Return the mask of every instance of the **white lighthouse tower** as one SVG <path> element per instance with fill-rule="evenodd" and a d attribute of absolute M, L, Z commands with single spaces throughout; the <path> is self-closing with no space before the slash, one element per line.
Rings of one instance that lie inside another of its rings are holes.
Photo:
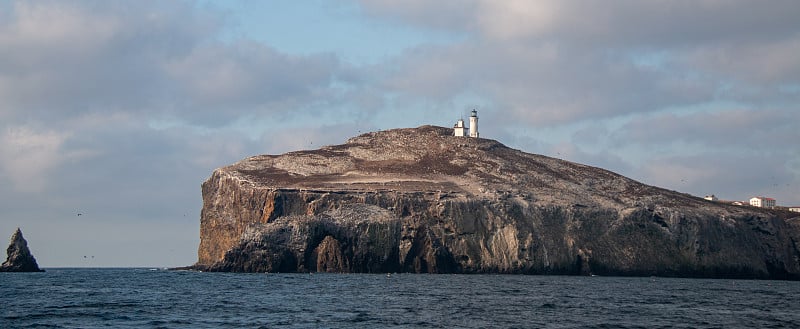
<path fill-rule="evenodd" d="M 473 109 L 469 118 L 469 136 L 475 138 L 479 138 L 478 125 L 478 120 L 477 111 Z"/>

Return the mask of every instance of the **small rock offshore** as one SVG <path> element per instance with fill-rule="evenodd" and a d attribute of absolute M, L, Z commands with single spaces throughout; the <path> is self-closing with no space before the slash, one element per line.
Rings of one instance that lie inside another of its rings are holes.
<path fill-rule="evenodd" d="M 7 259 L 0 267 L 0 272 L 45 272 L 40 269 L 34 257 L 31 253 L 28 247 L 27 242 L 24 238 L 20 229 L 18 228 L 11 237 L 11 241 L 7 249 Z"/>

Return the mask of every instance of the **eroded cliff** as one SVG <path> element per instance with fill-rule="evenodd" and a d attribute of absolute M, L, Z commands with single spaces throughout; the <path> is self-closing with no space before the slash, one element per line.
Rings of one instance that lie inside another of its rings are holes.
<path fill-rule="evenodd" d="M 454 137 L 448 128 L 425 126 L 414 129 L 399 129 L 360 135 L 343 144 L 314 150 L 252 157 L 215 171 L 203 185 L 203 205 L 197 269 L 223 271 L 270 272 L 316 272 L 536 273 L 693 276 L 800 279 L 800 219 L 790 217 L 790 213 L 718 203 L 646 185 L 602 169 L 511 149 L 494 140 Z"/>

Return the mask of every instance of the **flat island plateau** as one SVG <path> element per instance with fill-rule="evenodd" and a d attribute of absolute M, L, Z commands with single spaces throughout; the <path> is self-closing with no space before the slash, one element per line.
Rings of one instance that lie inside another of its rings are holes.
<path fill-rule="evenodd" d="M 723 278 L 800 279 L 800 219 L 797 214 L 782 210 L 730 205 L 644 184 L 606 170 L 516 150 L 490 139 L 453 136 L 453 129 L 433 126 L 366 133 L 350 139 L 345 143 L 313 150 L 254 156 L 216 170 L 202 185 L 203 202 L 197 263 L 190 268 L 206 271 L 257 272 L 476 273 L 666 276 Z"/>

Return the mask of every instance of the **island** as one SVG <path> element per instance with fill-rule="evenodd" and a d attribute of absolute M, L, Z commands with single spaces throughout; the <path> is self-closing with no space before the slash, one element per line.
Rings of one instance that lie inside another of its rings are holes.
<path fill-rule="evenodd" d="M 216 170 L 202 185 L 203 208 L 201 213 L 198 261 L 191 268 L 204 271 L 254 272 L 469 273 L 604 275 L 779 279 L 800 280 L 800 217 L 788 211 L 726 204 L 637 182 L 608 170 L 509 148 L 498 141 L 476 136 L 456 136 L 451 128 L 432 126 L 370 132 L 351 138 L 344 144 L 282 154 L 254 156 Z"/>

